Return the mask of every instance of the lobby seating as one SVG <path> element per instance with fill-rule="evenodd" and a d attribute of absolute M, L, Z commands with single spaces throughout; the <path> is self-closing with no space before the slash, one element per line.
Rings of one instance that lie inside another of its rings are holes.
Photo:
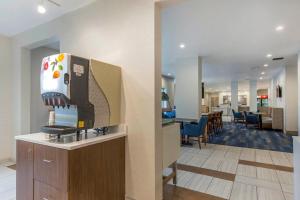
<path fill-rule="evenodd" d="M 184 136 L 188 136 L 188 138 L 197 138 L 197 140 L 199 144 L 199 148 L 201 149 L 201 137 L 202 139 L 205 135 L 205 129 L 207 125 L 208 121 L 208 117 L 206 116 L 202 116 L 197 124 L 195 123 L 184 124 L 182 131 L 181 129 L 181 134 Z M 206 143 L 206 140 L 205 141 Z"/>
<path fill-rule="evenodd" d="M 248 112 L 244 111 L 245 121 L 246 126 L 247 128 L 248 124 L 252 124 L 257 125 L 260 129 L 260 122 L 261 124 L 260 120 L 259 115 L 251 113 L 252 112 Z"/>
<path fill-rule="evenodd" d="M 233 109 L 232 108 L 233 118 L 234 116 L 234 121 L 235 123 L 240 122 L 244 122 L 245 120 L 244 114 L 241 112 L 237 112 Z"/>

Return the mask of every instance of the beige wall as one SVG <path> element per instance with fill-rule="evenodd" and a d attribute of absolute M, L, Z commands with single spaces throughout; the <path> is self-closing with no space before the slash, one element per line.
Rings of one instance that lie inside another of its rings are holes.
<path fill-rule="evenodd" d="M 12 137 L 12 129 L 13 123 L 11 122 L 12 116 L 12 105 L 11 101 L 12 97 L 11 88 L 12 81 L 11 77 L 12 73 L 11 68 L 11 40 L 8 38 L 0 35 L 0 67 L 1 71 L 0 76 L 0 98 L 1 103 L 0 122 L 0 161 L 5 160 L 11 158 L 12 154 L 12 146 L 13 142 Z"/>
<path fill-rule="evenodd" d="M 126 147 L 126 194 L 128 199 L 145 200 L 161 199 L 162 193 L 161 167 L 160 150 L 160 120 L 159 116 L 161 78 L 159 65 L 155 65 L 155 38 L 155 13 L 154 2 L 150 0 L 97 0 L 95 3 L 28 31 L 14 37 L 14 81 L 14 111 L 15 135 L 29 133 L 29 127 L 27 118 L 30 113 L 29 105 L 30 101 L 29 90 L 30 81 L 29 77 L 30 62 L 28 49 L 37 46 L 55 38 L 60 40 L 61 51 L 89 58 L 93 58 L 122 67 L 123 85 L 124 92 L 122 102 L 123 120 L 128 126 L 128 135 Z"/>
<path fill-rule="evenodd" d="M 289 132 L 298 132 L 298 82 L 297 77 L 298 79 L 298 73 L 297 64 L 290 64 L 292 65 L 287 65 L 286 70 L 286 106 L 285 104 L 286 112 L 286 131 Z"/>

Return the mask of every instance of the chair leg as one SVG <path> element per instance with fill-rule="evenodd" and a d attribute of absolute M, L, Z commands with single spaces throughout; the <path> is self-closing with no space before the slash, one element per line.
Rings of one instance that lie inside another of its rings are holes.
<path fill-rule="evenodd" d="M 198 139 L 199 147 L 201 150 L 201 141 L 199 136 Z"/>

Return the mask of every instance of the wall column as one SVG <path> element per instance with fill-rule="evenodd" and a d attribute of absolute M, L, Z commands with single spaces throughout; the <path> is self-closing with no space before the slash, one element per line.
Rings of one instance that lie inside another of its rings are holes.
<path fill-rule="evenodd" d="M 199 119 L 201 114 L 202 90 L 201 83 L 202 85 L 202 61 L 201 57 L 196 57 L 194 58 L 189 58 L 179 61 L 175 67 L 176 76 L 175 77 L 176 82 L 175 91 L 176 118 Z"/>
<path fill-rule="evenodd" d="M 237 113 L 238 109 L 238 81 L 232 81 L 231 84 L 231 109 L 234 109 Z"/>
<path fill-rule="evenodd" d="M 250 111 L 255 112 L 257 111 L 257 81 L 255 80 L 250 80 L 249 83 L 249 87 L 250 85 L 249 89 L 251 90 L 249 90 L 250 102 Z"/>
<path fill-rule="evenodd" d="M 297 76 L 298 82 L 298 89 L 297 87 L 298 91 L 298 100 L 300 100 L 300 52 L 298 55 L 297 70 L 298 78 Z M 300 101 L 298 101 L 298 106 L 297 104 L 298 108 L 298 135 L 300 135 L 299 133 L 300 129 Z M 298 194 L 300 198 L 300 190 L 298 193 Z M 300 172 L 299 175 L 300 177 Z"/>

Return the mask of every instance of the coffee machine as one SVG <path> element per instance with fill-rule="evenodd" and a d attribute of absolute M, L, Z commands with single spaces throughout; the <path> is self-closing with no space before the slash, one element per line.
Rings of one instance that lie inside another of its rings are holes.
<path fill-rule="evenodd" d="M 59 139 L 61 135 L 75 133 L 79 134 L 83 129 L 86 133 L 88 129 L 95 129 L 99 130 L 108 127 L 120 124 L 121 88 L 121 68 L 116 66 L 91 59 L 84 58 L 65 53 L 53 55 L 44 58 L 42 62 L 40 78 L 41 94 L 43 101 L 46 106 L 52 106 L 54 110 L 54 124 L 44 126 L 41 128 L 42 132 L 57 135 Z"/>

